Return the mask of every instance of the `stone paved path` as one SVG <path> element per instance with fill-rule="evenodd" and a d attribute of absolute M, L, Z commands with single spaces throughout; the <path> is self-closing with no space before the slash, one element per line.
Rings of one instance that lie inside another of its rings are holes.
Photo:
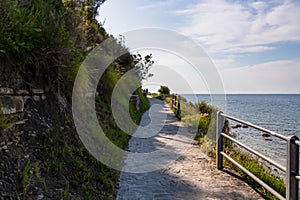
<path fill-rule="evenodd" d="M 157 200 L 202 199 L 264 199 L 244 182 L 222 171 L 217 170 L 215 164 L 202 152 L 198 146 L 192 145 L 189 135 L 182 134 L 182 131 L 188 132 L 174 116 L 167 105 L 158 100 L 150 98 L 151 105 L 156 104 L 161 105 L 161 109 L 156 113 L 150 112 L 151 120 L 162 119 L 161 114 L 165 114 L 166 118 L 161 122 L 162 128 L 159 133 L 146 139 L 147 129 L 141 129 L 144 131 L 137 131 L 136 135 L 140 137 L 132 137 L 129 143 L 129 151 L 139 153 L 147 153 L 155 151 L 159 151 L 164 153 L 161 159 L 153 158 L 151 156 L 146 159 L 141 161 L 137 159 L 128 158 L 125 162 L 124 167 L 125 172 L 121 172 L 118 192 L 117 197 L 118 200 L 129 200 L 142 199 L 149 200 L 153 199 Z M 141 126 L 147 126 L 151 121 L 148 113 L 145 113 L 142 119 Z M 146 172 L 140 173 L 131 173 L 138 172 L 141 168 Z M 153 171 L 153 167 L 160 169 Z M 135 169 L 129 173 L 130 169 Z"/>

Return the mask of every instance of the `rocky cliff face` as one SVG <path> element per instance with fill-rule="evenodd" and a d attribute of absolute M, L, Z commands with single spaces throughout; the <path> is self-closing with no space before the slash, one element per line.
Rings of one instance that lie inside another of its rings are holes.
<path fill-rule="evenodd" d="M 65 100 L 65 106 L 61 103 L 64 98 L 60 97 L 56 94 L 47 93 L 41 89 L 36 89 L 24 90 L 1 87 L 0 94 L 1 107 L 0 122 L 0 190 L 0 199 L 76 199 L 113 198 L 115 191 L 118 174 L 117 172 L 101 164 L 90 155 L 84 147 L 76 133 L 73 122 L 70 110 L 70 104 Z M 98 107 L 99 111 L 103 110 Z"/>

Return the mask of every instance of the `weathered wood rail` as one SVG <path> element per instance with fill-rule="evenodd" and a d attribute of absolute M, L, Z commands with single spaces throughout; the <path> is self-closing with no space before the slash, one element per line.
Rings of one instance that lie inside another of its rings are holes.
<path fill-rule="evenodd" d="M 175 112 L 175 116 L 179 118 L 180 119 L 181 119 L 181 115 L 180 100 L 180 95 L 174 94 L 172 94 L 172 100 L 171 109 L 172 107 L 174 114 Z"/>
<path fill-rule="evenodd" d="M 138 110 L 140 109 L 140 99 L 138 95 L 130 95 L 130 99 L 129 100 L 132 105 Z"/>
<path fill-rule="evenodd" d="M 300 176 L 299 173 L 299 148 L 300 142 L 298 137 L 294 135 L 286 136 L 280 134 L 261 127 L 253 124 L 231 116 L 219 111 L 217 115 L 216 140 L 217 151 L 216 155 L 217 167 L 219 170 L 223 169 L 223 158 L 226 158 L 254 180 L 261 185 L 275 196 L 280 199 L 294 200 L 298 200 L 299 194 L 298 192 Z M 287 165 L 283 166 L 270 158 L 258 152 L 228 135 L 223 132 L 224 125 L 226 119 L 232 120 L 253 128 L 280 139 L 286 141 L 286 164 Z M 267 184 L 244 167 L 223 151 L 223 140 L 225 137 L 240 147 L 245 149 L 259 158 L 266 161 L 270 164 L 276 167 L 281 171 L 286 173 L 286 182 L 285 180 L 286 188 L 286 193 L 285 197 L 280 194 Z"/>

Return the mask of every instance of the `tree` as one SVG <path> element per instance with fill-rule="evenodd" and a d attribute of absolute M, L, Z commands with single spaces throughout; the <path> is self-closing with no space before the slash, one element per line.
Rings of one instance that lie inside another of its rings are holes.
<path fill-rule="evenodd" d="M 154 61 L 152 59 L 152 54 L 147 55 L 143 58 L 139 53 L 137 55 L 133 55 L 134 61 L 136 72 L 140 80 L 140 81 L 145 80 L 153 76 L 153 74 L 149 73 L 149 71 L 151 67 L 154 63 Z"/>
<path fill-rule="evenodd" d="M 83 8 L 86 9 L 86 13 L 85 14 L 87 18 L 87 20 L 91 21 L 91 22 L 95 20 L 96 20 L 96 16 L 99 15 L 100 7 L 106 0 L 78 0 L 79 4 L 82 4 Z"/>
<path fill-rule="evenodd" d="M 170 89 L 166 86 L 160 86 L 160 89 L 157 91 L 161 94 L 159 95 L 170 95 Z"/>

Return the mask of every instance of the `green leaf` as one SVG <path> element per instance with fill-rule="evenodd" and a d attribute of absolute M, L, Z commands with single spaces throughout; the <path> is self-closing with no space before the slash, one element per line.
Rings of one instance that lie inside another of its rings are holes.
<path fill-rule="evenodd" d="M 36 32 L 42 32 L 42 29 L 38 28 L 37 28 L 32 29 Z"/>

